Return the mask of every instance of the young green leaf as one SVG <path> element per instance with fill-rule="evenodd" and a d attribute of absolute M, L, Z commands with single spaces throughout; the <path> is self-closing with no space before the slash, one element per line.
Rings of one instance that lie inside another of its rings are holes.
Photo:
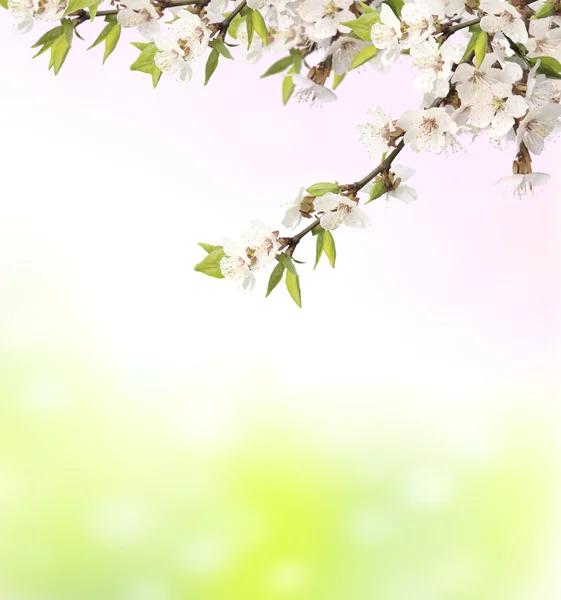
<path fill-rule="evenodd" d="M 543 56 L 530 59 L 530 64 L 534 67 L 539 60 L 540 64 L 537 72 L 544 75 L 549 78 L 554 79 L 561 79 L 561 63 L 556 59 L 552 57 L 546 56 Z"/>
<path fill-rule="evenodd" d="M 101 3 L 101 0 L 96 0 L 88 7 L 88 11 L 90 16 L 90 20 L 93 22 L 96 18 L 97 12 Z"/>
<path fill-rule="evenodd" d="M 259 10 L 255 9 L 254 8 L 252 16 L 253 22 L 253 27 L 255 31 L 259 36 L 262 40 L 264 45 L 268 47 L 268 33 L 267 29 L 266 24 Z"/>
<path fill-rule="evenodd" d="M 8 0 L 0 0 L 0 6 L 1 6 L 5 9 L 9 8 L 8 7 Z"/>
<path fill-rule="evenodd" d="M 336 248 L 334 239 L 332 234 L 330 230 L 325 230 L 324 238 L 323 243 L 323 250 L 328 258 L 332 268 L 335 268 L 336 258 Z"/>
<path fill-rule="evenodd" d="M 463 63 L 469 60 L 473 52 L 479 36 L 479 32 L 475 32 L 477 33 L 473 33 L 468 44 L 466 48 L 466 50 L 460 62 L 461 63 Z"/>
<path fill-rule="evenodd" d="M 386 184 L 382 179 L 378 179 L 371 188 L 369 200 L 365 204 L 365 205 L 381 197 L 387 192 L 387 188 Z"/>
<path fill-rule="evenodd" d="M 132 44 L 138 49 L 142 51 L 134 63 L 130 67 L 131 70 L 150 74 L 152 78 L 153 87 L 156 87 L 161 77 L 162 73 L 159 68 L 155 65 L 154 58 L 158 50 L 154 42 L 145 43 L 141 42 L 133 42 Z"/>
<path fill-rule="evenodd" d="M 371 42 L 371 30 L 373 25 L 379 22 L 380 18 L 380 13 L 374 10 L 374 11 L 361 15 L 359 18 L 341 23 L 341 24 L 350 28 L 363 41 Z"/>
<path fill-rule="evenodd" d="M 275 267 L 272 272 L 269 281 L 266 296 L 267 298 L 281 281 L 285 270 L 285 267 L 280 261 Z"/>
<path fill-rule="evenodd" d="M 66 9 L 64 13 L 64 16 L 89 7 L 94 4 L 98 0 L 70 0 Z"/>
<path fill-rule="evenodd" d="M 350 71 L 359 67 L 375 57 L 378 53 L 378 49 L 372 45 L 364 48 L 357 54 L 351 63 L 349 70 Z"/>
<path fill-rule="evenodd" d="M 228 59 L 233 59 L 233 57 L 229 50 L 222 39 L 222 38 L 218 37 L 209 44 L 212 48 L 216 48 L 221 55 Z"/>
<path fill-rule="evenodd" d="M 277 61 L 271 65 L 261 77 L 261 78 L 265 78 L 270 76 L 276 74 L 280 73 L 287 69 L 293 65 L 293 56 L 289 55 Z"/>
<path fill-rule="evenodd" d="M 487 50 L 488 36 L 487 32 L 481 31 L 478 35 L 474 48 L 474 51 L 476 59 L 476 68 L 479 69 L 486 55 Z"/>
<path fill-rule="evenodd" d="M 253 9 L 249 9 L 246 15 L 246 25 L 248 41 L 248 49 L 250 48 L 252 43 L 254 31 L 253 14 Z"/>
<path fill-rule="evenodd" d="M 346 75 L 346 74 L 339 75 L 335 72 L 333 79 L 332 90 L 336 90 L 338 86 L 342 83 Z"/>
<path fill-rule="evenodd" d="M 289 293 L 293 299 L 296 304 L 301 308 L 302 307 L 301 292 L 300 286 L 299 279 L 298 275 L 293 274 L 292 272 L 287 270 L 285 282 Z"/>
<path fill-rule="evenodd" d="M 321 182 L 313 185 L 306 189 L 309 194 L 315 197 L 322 196 L 330 192 L 335 194 L 339 194 L 341 190 L 337 183 Z"/>
<path fill-rule="evenodd" d="M 298 75 L 301 71 L 302 66 L 303 62 L 303 58 L 302 54 L 299 50 L 293 49 L 290 52 L 291 55 L 293 60 L 293 64 L 294 72 Z"/>
<path fill-rule="evenodd" d="M 295 266 L 290 256 L 282 253 L 278 255 L 278 259 L 281 264 L 290 272 L 295 275 L 297 275 L 297 271 Z"/>
<path fill-rule="evenodd" d="M 325 231 L 322 227 L 316 234 L 316 258 L 314 266 L 314 270 L 317 267 L 323 254 L 324 247 L 324 243 Z"/>
<path fill-rule="evenodd" d="M 60 37 L 64 34 L 64 26 L 60 25 L 48 31 L 40 37 L 38 41 L 31 47 L 36 48 L 40 46 L 45 46 L 49 47 Z"/>
<path fill-rule="evenodd" d="M 202 243 L 198 243 L 198 245 L 202 248 L 209 254 L 214 251 L 218 249 L 222 248 L 222 246 L 218 246 Z"/>
<path fill-rule="evenodd" d="M 395 14 L 399 17 L 401 17 L 401 13 L 405 3 L 404 0 L 386 0 L 385 4 L 388 4 Z"/>
<path fill-rule="evenodd" d="M 194 268 L 194 270 L 215 278 L 222 279 L 225 278 L 220 269 L 220 261 L 225 255 L 224 251 L 222 247 L 218 247 L 211 252 L 199 263 Z"/>
<path fill-rule="evenodd" d="M 290 75 L 284 77 L 282 85 L 282 95 L 283 105 L 287 104 L 295 88 L 292 77 Z"/>
<path fill-rule="evenodd" d="M 555 14 L 555 6 L 553 0 L 549 0 L 539 8 L 533 18 L 534 19 L 538 19 L 547 18 Z"/>
<path fill-rule="evenodd" d="M 205 68 L 205 80 L 204 85 L 206 86 L 216 69 L 218 65 L 219 57 L 220 56 L 218 50 L 214 48 L 209 54 Z"/>

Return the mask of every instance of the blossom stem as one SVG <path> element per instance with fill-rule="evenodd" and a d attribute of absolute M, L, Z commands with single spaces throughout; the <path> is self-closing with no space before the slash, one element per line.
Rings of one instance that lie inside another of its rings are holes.
<path fill-rule="evenodd" d="M 243 0 L 219 25 L 219 30 L 221 33 L 221 35 L 225 35 L 230 25 L 233 20 L 247 5 L 246 0 Z"/>
<path fill-rule="evenodd" d="M 159 3 L 159 6 L 164 9 L 170 8 L 179 7 L 190 5 L 200 5 L 205 6 L 209 4 L 210 0 L 167 0 L 167 1 Z M 122 11 L 121 7 L 116 9 L 110 9 L 98 11 L 95 16 L 100 17 L 115 15 Z M 76 13 L 72 13 L 69 17 L 82 12 L 81 10 Z M 89 15 L 86 17 L 89 18 Z"/>
<path fill-rule="evenodd" d="M 448 37 L 461 30 L 473 26 L 471 25 L 476 25 L 480 23 L 481 17 L 480 18 L 450 26 L 445 29 L 444 34 Z"/>

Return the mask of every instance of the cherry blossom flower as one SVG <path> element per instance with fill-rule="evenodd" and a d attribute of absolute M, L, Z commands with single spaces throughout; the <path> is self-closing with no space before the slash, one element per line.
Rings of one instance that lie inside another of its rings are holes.
<path fill-rule="evenodd" d="M 250 259 L 250 266 L 253 271 L 259 270 L 272 262 L 276 255 L 280 246 L 276 234 L 272 232 L 270 228 L 260 221 L 251 221 L 251 228 L 243 234 L 243 239 L 248 247 L 247 253 Z"/>
<path fill-rule="evenodd" d="M 335 101 L 337 98 L 336 94 L 323 85 L 317 84 L 309 78 L 301 75 L 293 75 L 292 78 L 295 85 L 298 89 L 296 95 L 300 101 L 310 101 L 312 105 L 323 102 L 325 103 Z"/>
<path fill-rule="evenodd" d="M 376 159 L 380 157 L 383 153 L 387 152 L 392 138 L 392 133 L 396 130 L 391 118 L 385 110 L 380 107 L 376 107 L 368 111 L 370 116 L 369 122 L 364 124 L 357 125 L 358 140 L 367 150 L 371 158 Z"/>
<path fill-rule="evenodd" d="M 177 37 L 182 42 L 182 46 L 186 45 L 189 49 L 186 53 L 186 58 L 191 61 L 198 57 L 205 51 L 208 46 L 210 35 L 210 31 L 198 16 L 187 10 L 179 10 L 178 17 L 171 25 L 171 29 Z"/>
<path fill-rule="evenodd" d="M 405 113 L 398 121 L 398 126 L 406 131 L 404 138 L 406 144 L 410 145 L 415 152 L 429 152 L 437 154 L 441 153 L 450 141 L 452 136 L 458 131 L 458 127 L 452 118 L 444 108 L 435 107 L 425 110 L 412 110 Z"/>
<path fill-rule="evenodd" d="M 234 242 L 228 239 L 223 239 L 223 246 L 225 257 L 221 259 L 219 266 L 222 273 L 225 278 L 230 279 L 237 283 L 245 290 L 250 291 L 255 286 L 255 277 L 250 268 L 250 260 L 245 250 L 240 246 Z"/>
<path fill-rule="evenodd" d="M 516 43 L 526 43 L 528 39 L 528 35 L 525 24 L 520 13 L 510 4 L 504 0 L 481 0 L 480 5 L 480 10 L 488 14 L 481 19 L 480 26 L 483 31 L 494 34 L 500 31 L 506 36 Z"/>
<path fill-rule="evenodd" d="M 401 22 L 390 7 L 386 4 L 381 4 L 380 21 L 372 26 L 371 31 L 371 38 L 373 43 L 376 48 L 383 51 L 379 55 L 382 63 L 386 65 L 392 64 L 398 58 L 400 50 L 399 42 L 402 35 L 401 28 Z"/>
<path fill-rule="evenodd" d="M 424 94 L 429 94 L 433 93 L 436 97 L 446 97 L 450 88 L 450 79 L 454 63 L 459 62 L 461 55 L 461 50 L 457 49 L 449 40 L 440 45 L 432 37 L 412 47 L 410 53 L 414 61 L 414 66 L 419 70 L 419 74 L 415 79 L 415 85 L 416 89 Z"/>
<path fill-rule="evenodd" d="M 528 56 L 532 57 L 549 56 L 557 59 L 561 58 L 561 28 L 557 27 L 551 30 L 552 19 L 548 18 L 534 20 L 530 22 L 530 34 L 532 37 L 527 41 L 526 46 L 528 50 Z"/>
<path fill-rule="evenodd" d="M 545 141 L 550 134 L 559 129 L 559 118 L 561 115 L 561 104 L 548 104 L 530 110 L 519 126 L 516 139 L 519 146 L 523 142 L 531 153 L 536 154 L 541 154 L 544 149 Z"/>
<path fill-rule="evenodd" d="M 117 13 L 117 20 L 119 24 L 126 28 L 135 28 L 146 38 L 151 39 L 154 33 L 158 32 L 160 28 L 158 20 L 159 16 L 154 7 L 148 0 L 124 0 L 122 4 L 126 7 Z"/>
<path fill-rule="evenodd" d="M 304 0 L 298 9 L 298 13 L 304 22 L 312 24 L 307 29 L 308 36 L 315 41 L 323 40 L 332 37 L 337 34 L 341 23 L 356 18 L 349 9 L 354 0 Z"/>
<path fill-rule="evenodd" d="M 352 62 L 359 52 L 368 46 L 369 44 L 363 41 L 345 37 L 341 37 L 332 43 L 326 51 L 325 56 L 333 56 L 333 67 L 336 74 L 341 75 L 346 74 Z"/>
<path fill-rule="evenodd" d="M 302 214 L 301 207 L 302 202 L 305 192 L 305 188 L 302 187 L 300 190 L 298 195 L 294 202 L 287 209 L 283 220 L 282 225 L 290 229 L 294 229 L 296 227 L 301 223 L 302 219 Z"/>
<path fill-rule="evenodd" d="M 528 105 L 523 97 L 510 94 L 508 95 L 496 95 L 489 89 L 480 99 L 480 101 L 472 107 L 469 119 L 469 123 L 479 128 L 484 128 L 491 126 L 489 133 L 492 137 L 501 137 L 507 134 L 511 130 L 515 123 L 515 118 L 520 118 L 524 116 L 528 110 Z"/>
<path fill-rule="evenodd" d="M 345 197 L 330 192 L 320 197 L 316 198 L 314 205 L 316 212 L 323 212 L 320 222 L 321 227 L 327 230 L 333 230 L 342 225 L 344 225 L 355 228 L 364 228 L 370 226 L 370 220 L 364 211 L 358 207 L 356 202 Z"/>
<path fill-rule="evenodd" d="M 505 186 L 514 188 L 514 195 L 520 198 L 528 193 L 533 191 L 534 187 L 539 187 L 545 185 L 550 179 L 550 175 L 546 173 L 536 172 L 535 173 L 523 174 L 515 174 L 510 176 L 504 177 L 497 183 Z"/>
<path fill-rule="evenodd" d="M 155 64 L 163 73 L 171 75 L 177 74 L 181 81 L 189 81 L 192 76 L 192 69 L 188 63 L 188 59 L 185 55 L 184 50 L 180 47 L 179 43 L 161 34 L 154 34 L 154 41 L 159 51 L 155 54 L 154 59 Z"/>

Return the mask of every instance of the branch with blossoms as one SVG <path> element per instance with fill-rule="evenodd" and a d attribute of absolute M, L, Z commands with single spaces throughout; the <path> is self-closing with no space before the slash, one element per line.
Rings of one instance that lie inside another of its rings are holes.
<path fill-rule="evenodd" d="M 276 55 L 261 77 L 279 77 L 283 105 L 293 98 L 313 104 L 336 101 L 339 87 L 357 70 L 366 66 L 385 72 L 400 60 L 410 60 L 416 70 L 412 87 L 419 95 L 419 107 L 394 118 L 380 105 L 370 110 L 368 122 L 357 125 L 357 137 L 377 167 L 362 179 L 348 185 L 321 181 L 302 189 L 282 220 L 283 234 L 255 220 L 237 243 L 227 239 L 220 245 L 200 244 L 207 254 L 194 269 L 210 276 L 234 281 L 244 289 L 252 289 L 259 273 L 271 267 L 267 296 L 284 280 L 291 297 L 301 307 L 302 299 L 296 254 L 302 239 L 310 234 L 316 238 L 315 267 L 325 253 L 333 268 L 337 260 L 334 233 L 340 227 L 366 228 L 370 221 L 362 206 L 382 198 L 411 202 L 417 199 L 417 191 L 407 183 L 414 170 L 393 163 L 402 150 L 440 154 L 467 138 L 487 136 L 513 148 L 513 174 L 500 180 L 519 196 L 547 182 L 548 174 L 533 172 L 532 159 L 544 151 L 551 136 L 561 128 L 561 0 L 350 0 L 111 0 L 102 5 L 100 0 L 0 0 L 23 33 L 47 22 L 58 22 L 34 43 L 38 56 L 50 51 L 49 67 L 58 74 L 69 54 L 75 38 L 82 39 L 78 27 L 87 20 L 106 23 L 88 48 L 104 45 L 103 62 L 118 48 L 124 30 L 137 32 L 144 40 L 131 42 L 141 52 L 130 68 L 149 75 L 155 88 L 164 75 L 188 82 L 199 67 L 206 86 L 222 64 L 240 57 L 253 62 Z"/>

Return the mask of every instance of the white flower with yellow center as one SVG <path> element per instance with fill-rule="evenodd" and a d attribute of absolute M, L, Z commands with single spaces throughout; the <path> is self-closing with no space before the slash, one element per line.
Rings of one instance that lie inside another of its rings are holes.
<path fill-rule="evenodd" d="M 136 28 L 146 39 L 152 39 L 153 34 L 159 31 L 160 27 L 158 22 L 159 16 L 154 7 L 148 0 L 124 0 L 122 4 L 126 7 L 117 13 L 117 20 L 119 24 L 126 28 Z"/>
<path fill-rule="evenodd" d="M 348 29 L 341 26 L 342 22 L 353 20 L 355 16 L 349 9 L 354 0 L 304 0 L 297 10 L 299 15 L 308 25 L 307 29 L 308 37 L 314 41 L 321 41 L 335 36 L 339 30 L 343 30 L 348 31 Z"/>
<path fill-rule="evenodd" d="M 374 24 L 371 29 L 371 38 L 374 46 L 378 49 L 383 51 L 379 54 L 382 64 L 389 65 L 396 61 L 400 52 L 400 47 L 399 42 L 402 35 L 401 28 L 401 22 L 390 7 L 386 4 L 381 4 L 380 21 Z"/>
<path fill-rule="evenodd" d="M 197 58 L 207 49 L 210 37 L 210 31 L 203 22 L 198 15 L 196 15 L 187 10 L 180 10 L 177 15 L 177 19 L 170 26 L 172 31 L 183 44 L 189 49 L 185 51 L 186 60 L 192 61 Z"/>
<path fill-rule="evenodd" d="M 406 144 L 410 145 L 415 152 L 429 152 L 437 154 L 441 153 L 448 144 L 453 138 L 454 134 L 458 131 L 458 126 L 452 118 L 444 108 L 430 108 L 426 110 L 412 110 L 405 113 L 398 121 L 398 126 L 406 131 L 404 138 Z"/>
<path fill-rule="evenodd" d="M 480 25 L 482 30 L 488 33 L 494 34 L 500 31 L 514 42 L 525 44 L 528 40 L 528 33 L 521 14 L 510 4 L 504 0 L 481 0 L 479 10 L 487 14 L 481 20 Z"/>
<path fill-rule="evenodd" d="M 314 203 L 315 211 L 324 213 L 320 218 L 320 224 L 323 229 L 329 230 L 333 230 L 342 225 L 344 225 L 355 228 L 364 228 L 370 226 L 370 220 L 364 211 L 358 207 L 356 202 L 345 197 L 330 192 L 315 199 Z"/>
<path fill-rule="evenodd" d="M 220 269 L 223 275 L 226 279 L 230 279 L 237 283 L 245 290 L 251 290 L 255 284 L 255 277 L 251 271 L 250 266 L 250 259 L 247 255 L 246 250 L 239 245 L 228 239 L 223 239 L 223 246 L 225 257 L 220 260 Z"/>
<path fill-rule="evenodd" d="M 385 110 L 379 106 L 368 111 L 370 116 L 368 123 L 357 125 L 357 133 L 359 142 L 366 148 L 371 158 L 377 159 L 383 154 L 388 151 L 389 147 L 395 127 L 391 118 Z"/>
<path fill-rule="evenodd" d="M 559 118 L 561 115 L 561 104 L 550 104 L 532 109 L 520 124 L 517 133 L 517 142 L 519 146 L 523 142 L 531 153 L 536 154 L 541 154 L 544 148 L 545 140 L 554 132 L 560 128 Z"/>
<path fill-rule="evenodd" d="M 526 101 L 522 96 L 508 95 L 496 95 L 490 89 L 488 92 L 481 97 L 480 101 L 472 107 L 469 118 L 469 124 L 481 129 L 491 126 L 489 133 L 491 137 L 499 138 L 507 134 L 513 127 L 515 123 L 515 119 L 523 117 L 528 110 L 528 106 Z"/>

